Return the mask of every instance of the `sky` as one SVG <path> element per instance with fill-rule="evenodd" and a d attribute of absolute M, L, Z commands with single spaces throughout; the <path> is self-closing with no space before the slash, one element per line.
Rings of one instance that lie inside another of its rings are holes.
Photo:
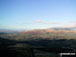
<path fill-rule="evenodd" d="M 75 21 L 76 23 L 76 0 L 0 0 L 0 29 L 22 29 L 26 30 L 27 29 L 45 29 L 55 27 L 74 27 L 76 25 Z"/>

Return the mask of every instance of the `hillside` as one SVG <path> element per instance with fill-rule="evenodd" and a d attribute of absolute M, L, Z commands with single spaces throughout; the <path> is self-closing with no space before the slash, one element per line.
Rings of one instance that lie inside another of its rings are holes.
<path fill-rule="evenodd" d="M 60 53 L 64 52 L 62 53 L 67 52 L 76 52 L 76 31 L 74 30 L 63 30 L 49 29 L 38 29 L 36 30 L 22 31 L 23 32 L 15 33 L 4 33 L 6 32 L 2 33 L 1 31 L 0 38 L 0 50 L 2 53 L 0 54 L 5 54 L 1 56 L 6 57 L 4 56 L 9 57 L 20 57 L 18 56 L 23 57 L 30 57 L 29 52 L 31 52 L 31 48 L 37 48 L 35 47 L 39 48 L 44 47 L 41 49 L 36 50 L 41 52 L 42 51 L 48 53 L 46 52 L 50 52 L 53 53 L 51 52 L 56 53 Z M 53 55 L 49 55 L 49 57 L 55 56 Z M 51 48 L 49 50 L 46 48 Z M 42 56 L 44 57 L 44 55 Z M 45 56 L 47 57 L 47 55 Z M 40 57 L 39 55 L 38 57 Z"/>
<path fill-rule="evenodd" d="M 6 33 L 2 32 L 0 33 L 0 37 L 7 38 L 5 39 L 10 39 L 22 41 L 28 40 L 39 39 L 51 39 L 49 40 L 54 39 L 76 39 L 76 30 L 63 30 L 59 29 L 61 30 L 51 29 L 36 29 L 38 30 L 34 30 L 24 31 L 16 33 Z"/>
<path fill-rule="evenodd" d="M 28 37 L 31 38 L 29 37 L 34 38 L 40 38 L 53 39 L 76 39 L 76 30 L 67 30 L 59 29 L 61 30 L 51 29 L 41 29 L 39 30 L 34 30 L 26 31 L 19 33 L 22 35 L 27 35 L 27 37 Z"/>

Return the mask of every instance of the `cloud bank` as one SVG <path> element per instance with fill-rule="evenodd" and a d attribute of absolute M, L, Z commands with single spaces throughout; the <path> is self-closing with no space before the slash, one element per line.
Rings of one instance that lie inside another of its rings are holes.
<path fill-rule="evenodd" d="M 49 22 L 45 21 L 47 22 L 42 22 L 41 20 L 37 20 L 34 22 L 44 24 L 59 24 L 55 22 Z"/>

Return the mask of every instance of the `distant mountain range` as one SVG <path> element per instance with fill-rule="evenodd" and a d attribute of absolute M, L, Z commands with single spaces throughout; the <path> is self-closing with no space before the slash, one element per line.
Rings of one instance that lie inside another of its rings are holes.
<path fill-rule="evenodd" d="M 2 34 L 11 33 L 18 33 L 19 31 L 14 30 L 4 29 L 0 29 L 0 34 L 4 33 Z"/>
<path fill-rule="evenodd" d="M 52 32 L 57 32 L 57 30 L 66 32 L 67 31 L 68 31 L 72 30 L 70 31 L 75 30 L 76 30 L 76 27 L 67 28 L 57 27 L 52 27 L 54 28 L 44 29 L 40 29 L 28 30 L 24 30 L 18 31 L 20 30 L 14 30 L 4 29 L 0 29 L 0 34 L 5 33 L 5 34 L 8 33 L 21 33 L 19 32 L 24 33 L 39 33 Z M 74 32 L 75 31 L 73 31 L 73 32 Z"/>
<path fill-rule="evenodd" d="M 58 27 L 54 27 L 51 29 L 62 30 L 76 30 L 76 27 L 66 28 Z"/>
<path fill-rule="evenodd" d="M 54 28 L 44 29 L 38 29 L 26 31 L 21 32 L 21 33 L 28 34 L 39 34 L 52 33 L 70 33 L 68 32 L 72 33 L 76 33 L 76 30 L 73 28 L 58 28 L 60 27 L 56 28 L 58 27 Z"/>

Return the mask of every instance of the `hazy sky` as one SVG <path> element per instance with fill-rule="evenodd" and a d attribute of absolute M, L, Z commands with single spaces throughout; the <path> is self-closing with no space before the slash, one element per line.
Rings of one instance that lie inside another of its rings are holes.
<path fill-rule="evenodd" d="M 45 28 L 58 27 L 71 27 L 75 25 L 76 19 L 76 0 L 0 0 L 0 29 L 41 29 Z"/>

